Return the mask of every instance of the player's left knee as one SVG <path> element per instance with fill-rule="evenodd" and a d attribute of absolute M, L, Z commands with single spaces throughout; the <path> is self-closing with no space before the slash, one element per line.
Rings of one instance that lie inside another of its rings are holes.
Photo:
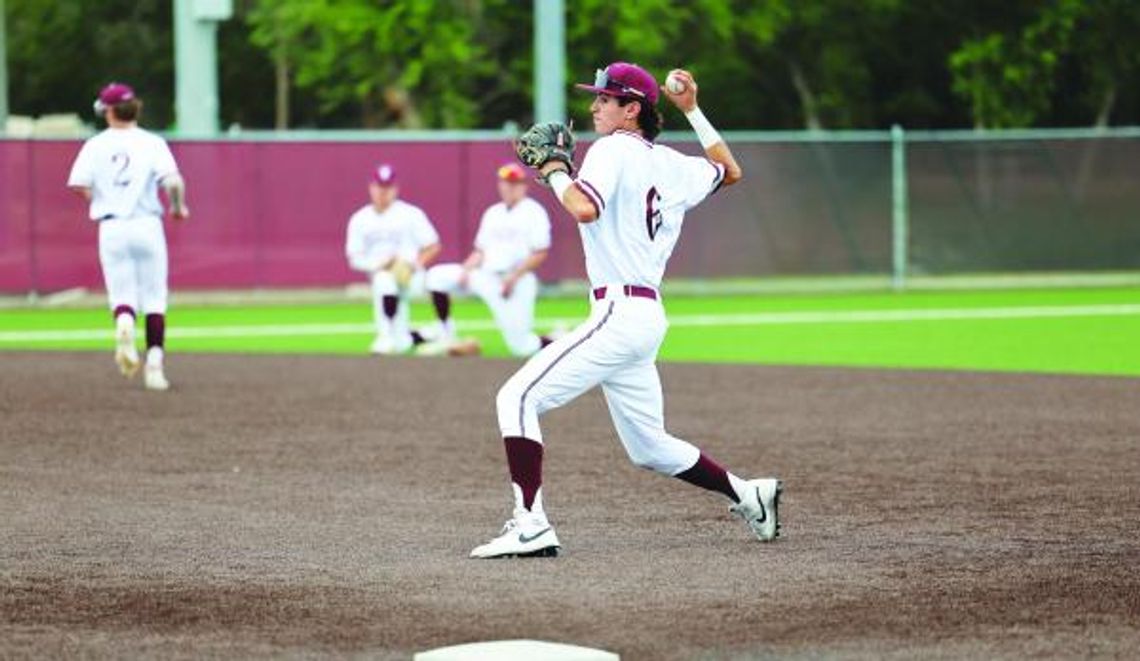
<path fill-rule="evenodd" d="M 373 275 L 372 282 L 372 287 L 374 295 L 379 296 L 390 295 L 394 295 L 398 293 L 399 289 L 393 276 L 387 272 L 379 272 Z"/>
<path fill-rule="evenodd" d="M 507 381 L 499 390 L 496 397 L 496 406 L 501 419 L 506 411 L 508 415 L 512 412 L 516 415 L 522 405 L 522 398 L 523 392 L 521 387 L 515 383 L 515 379 L 513 378 Z"/>
<path fill-rule="evenodd" d="M 496 412 L 500 432 L 504 435 L 521 435 L 520 421 L 527 417 L 523 405 L 523 393 L 509 381 L 498 392 L 496 398 Z"/>

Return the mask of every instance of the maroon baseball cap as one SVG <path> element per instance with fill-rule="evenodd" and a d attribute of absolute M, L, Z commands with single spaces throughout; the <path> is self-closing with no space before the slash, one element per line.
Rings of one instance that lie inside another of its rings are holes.
<path fill-rule="evenodd" d="M 396 179 L 396 173 L 394 167 L 386 163 L 380 165 L 373 169 L 371 176 L 371 181 L 382 186 L 386 186 L 394 184 Z"/>
<path fill-rule="evenodd" d="M 589 91 L 598 94 L 605 94 L 617 97 L 648 100 L 652 104 L 656 104 L 659 92 L 657 83 L 652 74 L 635 64 L 623 62 L 615 62 L 605 68 L 596 71 L 595 78 L 593 85 L 583 84 L 576 84 L 577 88 Z"/>
<path fill-rule="evenodd" d="M 100 113 L 113 106 L 136 98 L 134 90 L 127 84 L 116 82 L 111 82 L 100 90 L 98 97 L 94 105 L 96 112 Z"/>

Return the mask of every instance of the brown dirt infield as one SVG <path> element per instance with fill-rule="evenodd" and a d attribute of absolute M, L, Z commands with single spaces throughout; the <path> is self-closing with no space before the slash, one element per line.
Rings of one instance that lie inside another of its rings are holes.
<path fill-rule="evenodd" d="M 518 364 L 510 361 L 175 355 L 171 360 L 172 393 L 149 393 L 117 377 L 108 354 L 0 353 L 0 657 L 337 657 L 405 659 L 418 650 L 477 640 L 532 637 L 610 649 L 628 659 L 1004 657 L 1137 657 L 1140 639 L 1140 380 L 1111 378 L 690 365 L 662 365 L 669 427 L 744 475 L 778 473 L 785 481 L 784 538 L 772 545 L 756 543 L 719 497 L 633 467 L 624 457 L 597 392 L 547 416 L 546 501 L 566 552 L 558 559 L 472 561 L 468 549 L 497 532 L 509 509 L 504 459 L 493 416 L 493 393 Z"/>

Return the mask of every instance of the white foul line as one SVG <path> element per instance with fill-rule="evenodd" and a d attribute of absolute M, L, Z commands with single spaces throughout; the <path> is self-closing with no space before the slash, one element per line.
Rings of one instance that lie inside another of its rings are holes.
<path fill-rule="evenodd" d="M 1107 317 L 1140 315 L 1140 304 L 1103 304 L 1074 306 L 1035 306 L 992 308 L 902 309 L 893 310 L 789 312 L 696 315 L 678 315 L 670 317 L 669 322 L 672 327 L 744 326 L 812 324 L 889 323 L 994 319 L 992 320 L 1079 317 Z M 208 339 L 263 337 L 291 337 L 333 335 L 367 335 L 376 332 L 372 323 L 333 323 L 329 324 L 297 324 L 202 326 L 175 326 L 166 332 L 171 338 Z M 0 343 L 108 340 L 113 336 L 112 328 L 101 329 L 0 331 Z M 489 320 L 458 320 L 458 324 L 462 331 L 485 331 L 496 329 L 494 322 Z M 565 319 L 538 320 L 538 327 L 551 327 L 555 322 L 571 325 L 581 320 Z"/>
<path fill-rule="evenodd" d="M 670 317 L 670 326 L 761 325 L 851 323 L 879 323 L 997 319 L 1019 319 L 1140 315 L 1140 304 L 1103 304 L 1078 306 L 1037 306 L 990 308 L 909 309 L 861 311 L 831 311 L 710 315 L 692 315 L 680 317 Z"/>

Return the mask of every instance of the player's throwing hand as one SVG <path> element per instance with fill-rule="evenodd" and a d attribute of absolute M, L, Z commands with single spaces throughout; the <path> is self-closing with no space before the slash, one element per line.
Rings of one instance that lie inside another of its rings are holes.
<path fill-rule="evenodd" d="M 665 96 L 680 110 L 686 113 L 697 107 L 697 95 L 698 87 L 691 73 L 683 69 L 672 69 L 666 79 L 666 84 L 660 87 Z"/>

